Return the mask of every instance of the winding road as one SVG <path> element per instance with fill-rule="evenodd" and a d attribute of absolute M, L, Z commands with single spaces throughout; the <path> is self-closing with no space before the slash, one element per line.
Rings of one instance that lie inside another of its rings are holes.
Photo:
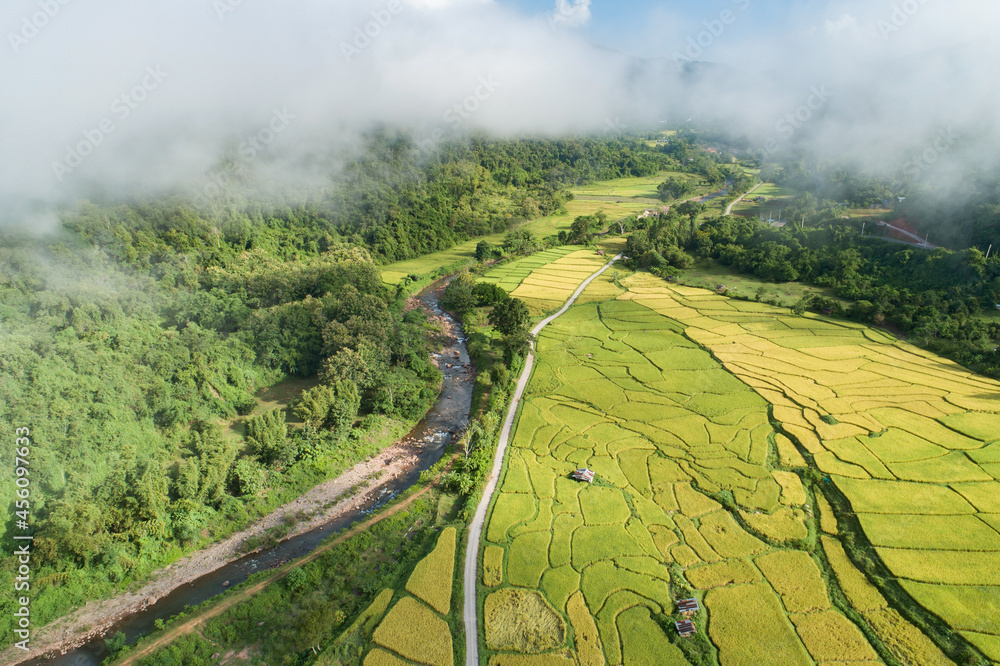
<path fill-rule="evenodd" d="M 479 666 L 478 646 L 478 627 L 476 587 L 478 575 L 478 556 L 485 517 L 498 482 L 517 409 L 532 373 L 535 355 L 533 342 L 528 354 L 499 437 L 494 465 L 481 501 L 470 525 L 464 572 L 464 619 L 466 639 L 466 666 Z M 597 278 L 624 256 L 618 253 L 611 261 L 581 284 L 559 311 L 540 322 L 531 332 L 534 337 L 549 324 L 568 310 L 587 287 Z"/>

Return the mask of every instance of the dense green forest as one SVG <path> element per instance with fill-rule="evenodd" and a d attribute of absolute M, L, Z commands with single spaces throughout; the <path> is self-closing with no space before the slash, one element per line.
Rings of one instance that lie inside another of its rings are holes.
<path fill-rule="evenodd" d="M 327 188 L 296 205 L 228 196 L 198 208 L 182 198 L 86 203 L 64 214 L 60 229 L 34 237 L 5 233 L 0 244 L 0 428 L 31 427 L 33 441 L 31 515 L 35 540 L 33 623 L 39 626 L 92 597 L 110 594 L 198 544 L 224 535 L 372 452 L 401 425 L 419 419 L 436 396 L 441 374 L 430 362 L 431 330 L 421 311 L 404 308 L 405 293 L 384 287 L 378 265 L 446 248 L 468 238 L 507 229 L 558 210 L 569 196 L 563 186 L 603 178 L 656 173 L 673 161 L 633 139 L 470 141 L 445 145 L 432 155 L 421 154 L 407 136 L 378 131 Z M 321 384 L 303 395 L 294 411 L 303 425 L 291 428 L 280 410 L 247 418 L 244 434 L 230 425 L 256 408 L 255 392 L 284 378 L 314 376 Z M 13 484 L 0 489 L 5 537 L 14 532 Z M 4 623 L 13 617 L 10 597 L 0 601 Z M 15 559 L 6 558 L 2 578 L 12 581 Z"/>

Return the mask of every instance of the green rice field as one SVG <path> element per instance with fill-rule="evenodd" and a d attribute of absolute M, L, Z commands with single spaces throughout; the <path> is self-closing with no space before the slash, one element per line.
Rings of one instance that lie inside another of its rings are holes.
<path fill-rule="evenodd" d="M 640 198 L 658 200 L 657 187 L 669 177 L 677 177 L 688 181 L 697 189 L 689 196 L 697 196 L 708 193 L 712 188 L 705 186 L 699 186 L 700 176 L 681 172 L 664 172 L 656 176 L 641 178 L 626 178 L 604 181 L 589 185 L 575 187 L 570 190 L 579 197 L 598 196 L 629 198 Z"/>
<path fill-rule="evenodd" d="M 471 264 L 474 260 L 477 244 L 483 240 L 495 245 L 501 245 L 507 232 L 474 239 L 459 244 L 449 249 L 413 259 L 387 265 L 382 268 L 382 278 L 385 283 L 395 285 L 408 275 L 426 275 L 432 273 L 442 267 L 464 262 Z M 557 214 L 528 222 L 519 228 L 530 232 L 539 239 L 555 235 L 562 230 L 568 231 L 576 217 L 584 215 L 591 215 L 603 210 L 611 221 L 640 212 L 649 207 L 647 204 L 627 202 L 621 204 L 611 201 L 586 201 L 574 200 L 566 203 L 566 214 Z"/>
<path fill-rule="evenodd" d="M 888 601 L 879 586 L 846 555 L 831 504 L 803 476 L 803 467 L 813 467 L 855 516 L 870 550 L 892 576 L 914 610 L 938 618 L 955 638 L 993 661 L 1000 659 L 1000 395 L 1000 385 L 864 326 L 805 315 L 757 302 L 733 300 L 701 288 L 668 284 L 647 274 L 626 275 L 617 281 L 595 282 L 574 306 L 539 335 L 535 369 L 523 402 L 486 534 L 496 590 L 536 590 L 569 628 L 593 626 L 597 634 L 573 631 L 533 655 L 588 655 L 588 663 L 855 663 L 952 664 L 935 642 Z M 543 281 L 552 304 L 565 297 L 584 268 L 570 252 L 528 272 L 526 264 L 486 278 L 539 299 Z M 692 618 L 699 633 L 682 640 L 673 628 L 678 598 L 697 598 L 703 609 Z M 496 644 L 490 650 L 498 664 L 529 653 Z M 573 470 L 585 467 L 597 473 L 594 485 L 571 480 Z M 650 661 L 642 641 L 662 641 L 661 662 Z"/>

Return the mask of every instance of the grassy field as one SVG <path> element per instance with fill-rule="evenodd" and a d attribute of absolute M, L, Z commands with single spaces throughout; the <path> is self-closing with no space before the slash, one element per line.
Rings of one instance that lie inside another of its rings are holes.
<path fill-rule="evenodd" d="M 720 284 L 726 286 L 730 295 L 751 298 L 755 298 L 759 292 L 763 301 L 775 302 L 786 307 L 790 307 L 803 298 L 815 294 L 832 299 L 837 300 L 832 290 L 804 285 L 796 282 L 779 284 L 764 281 L 751 275 L 741 274 L 729 267 L 718 263 L 700 260 L 690 268 L 683 270 L 678 278 L 680 284 L 715 291 Z"/>
<path fill-rule="evenodd" d="M 763 215 L 766 220 L 770 214 L 777 221 L 779 212 L 784 206 L 788 205 L 799 192 L 792 188 L 769 183 L 762 183 L 747 199 L 740 202 L 733 207 L 732 214 L 752 218 L 756 218 Z M 761 196 L 765 197 L 766 201 L 762 203 L 756 203 L 749 200 Z"/>
<path fill-rule="evenodd" d="M 579 197 L 605 196 L 610 197 L 651 199 L 658 201 L 657 186 L 663 182 L 669 177 L 676 177 L 689 181 L 695 189 L 691 196 L 706 194 L 713 190 L 710 186 L 698 185 L 702 178 L 695 174 L 676 172 L 663 172 L 656 176 L 641 178 L 625 178 L 608 181 L 602 181 L 594 184 L 572 188 L 572 192 Z"/>
<path fill-rule="evenodd" d="M 382 278 L 385 283 L 395 285 L 407 275 L 427 275 L 442 267 L 462 262 L 473 263 L 478 242 L 485 240 L 495 245 L 502 244 L 506 232 L 464 242 L 449 249 L 414 259 L 388 265 L 382 268 Z M 544 238 L 555 235 L 562 230 L 568 231 L 577 216 L 591 215 L 603 209 L 610 221 L 640 212 L 649 207 L 647 204 L 628 202 L 620 204 L 612 201 L 584 201 L 574 200 L 566 204 L 567 213 L 549 216 L 523 224 L 520 228 L 529 231 L 537 238 Z"/>

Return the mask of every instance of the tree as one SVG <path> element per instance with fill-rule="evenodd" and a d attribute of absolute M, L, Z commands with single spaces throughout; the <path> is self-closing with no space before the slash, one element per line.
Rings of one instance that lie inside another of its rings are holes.
<path fill-rule="evenodd" d="M 504 289 L 493 283 L 482 282 L 477 284 L 473 290 L 473 294 L 476 298 L 478 305 L 482 307 L 492 307 L 509 298 L 508 294 Z"/>
<path fill-rule="evenodd" d="M 505 337 L 527 332 L 530 317 L 530 313 L 524 302 L 516 298 L 510 298 L 494 306 L 489 316 L 488 322 Z"/>
<path fill-rule="evenodd" d="M 517 298 L 510 298 L 494 307 L 489 317 L 489 322 L 503 337 L 502 346 L 504 350 L 504 362 L 507 366 L 511 366 L 515 358 L 527 350 L 530 343 L 531 337 L 528 329 L 530 321 L 530 313 L 526 305 Z"/>
<path fill-rule="evenodd" d="M 334 433 L 337 440 L 341 439 L 350 428 L 360 408 L 361 400 L 356 384 L 350 380 L 342 379 L 304 391 L 293 410 L 295 415 L 307 423 L 317 428 L 330 428 Z"/>
<path fill-rule="evenodd" d="M 236 463 L 233 469 L 234 481 L 240 495 L 255 497 L 263 494 L 267 489 L 268 472 L 266 468 L 258 461 L 247 458 L 243 458 Z"/>
<path fill-rule="evenodd" d="M 661 200 L 666 201 L 680 198 L 694 191 L 693 187 L 689 181 L 683 178 L 675 176 L 671 176 L 657 187 L 658 196 Z"/>
<path fill-rule="evenodd" d="M 332 603 L 321 593 L 310 597 L 303 603 L 300 612 L 296 617 L 295 643 L 299 649 L 312 648 L 314 654 L 325 636 L 329 635 L 335 628 L 344 622 L 345 614 L 340 609 L 334 610 Z"/>
<path fill-rule="evenodd" d="M 504 244 L 504 248 L 508 253 L 515 254 L 527 254 L 534 250 L 534 240 L 530 231 L 526 230 L 512 230 L 505 235 Z"/>
<path fill-rule="evenodd" d="M 487 240 L 482 240 L 477 244 L 475 257 L 479 261 L 485 261 L 494 257 L 494 248 Z"/>
<path fill-rule="evenodd" d="M 274 409 L 263 414 L 252 416 L 246 421 L 247 443 L 251 452 L 255 455 L 265 464 L 281 461 L 286 457 L 289 449 L 287 437 L 287 428 L 284 411 L 280 409 Z"/>
<path fill-rule="evenodd" d="M 697 216 L 706 210 L 707 206 L 703 203 L 694 201 L 687 201 L 680 204 L 676 207 L 676 212 L 681 215 L 689 217 L 692 224 L 693 224 Z"/>
<path fill-rule="evenodd" d="M 593 235 L 591 230 L 594 219 L 590 216 L 578 216 L 571 225 L 570 232 L 568 238 L 570 243 L 579 244 L 584 244 L 589 242 Z"/>
<path fill-rule="evenodd" d="M 473 309 L 476 305 L 477 300 L 473 293 L 476 283 L 474 277 L 468 273 L 464 273 L 451 280 L 441 298 L 441 303 L 445 308 L 461 315 Z"/>

